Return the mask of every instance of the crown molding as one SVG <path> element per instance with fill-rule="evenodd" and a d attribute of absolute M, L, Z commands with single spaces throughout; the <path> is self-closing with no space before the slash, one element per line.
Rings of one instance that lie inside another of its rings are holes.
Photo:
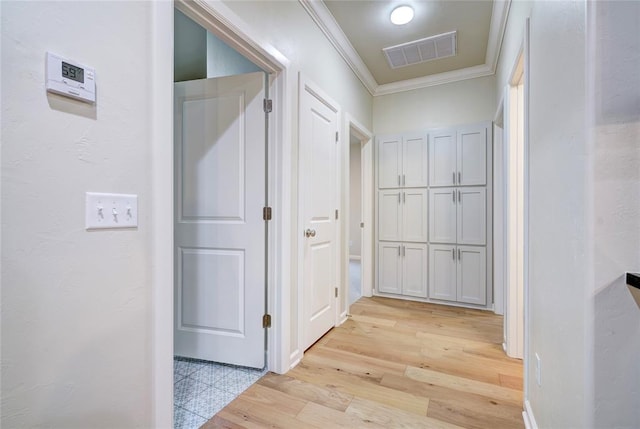
<path fill-rule="evenodd" d="M 485 64 L 451 71 L 437 74 L 380 85 L 375 90 L 374 96 L 386 95 L 440 85 L 475 78 L 493 75 L 496 71 Z"/>
<path fill-rule="evenodd" d="M 373 95 L 378 85 L 373 76 L 330 12 L 323 1 L 319 0 L 299 0 L 300 3 L 332 44 L 347 63 L 369 92 Z"/>
<path fill-rule="evenodd" d="M 374 96 L 385 95 L 412 90 L 486 76 L 495 74 L 504 35 L 508 13 L 512 0 L 495 0 L 493 4 L 489 35 L 485 60 L 485 64 L 438 74 L 386 84 L 379 85 L 322 0 L 299 0 L 300 3 L 367 89 Z"/>

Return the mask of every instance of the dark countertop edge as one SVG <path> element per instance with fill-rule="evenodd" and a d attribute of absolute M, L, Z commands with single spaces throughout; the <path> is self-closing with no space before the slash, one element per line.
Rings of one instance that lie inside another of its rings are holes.
<path fill-rule="evenodd" d="M 640 273 L 633 273 L 627 272 L 626 275 L 626 282 L 627 284 L 636 288 L 640 289 Z"/>

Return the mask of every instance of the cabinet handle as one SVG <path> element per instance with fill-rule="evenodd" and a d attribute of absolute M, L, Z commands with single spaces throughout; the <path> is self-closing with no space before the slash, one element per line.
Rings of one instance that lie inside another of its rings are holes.
<path fill-rule="evenodd" d="M 459 263 L 461 261 L 461 257 L 460 248 L 458 248 L 458 259 Z"/>
<path fill-rule="evenodd" d="M 455 204 L 456 200 L 456 192 L 454 189 L 452 192 L 453 203 Z"/>
<path fill-rule="evenodd" d="M 404 191 L 402 194 L 403 203 L 406 203 L 406 194 Z"/>
<path fill-rule="evenodd" d="M 458 190 L 458 202 L 462 203 L 461 202 L 461 192 L 462 191 Z"/>
<path fill-rule="evenodd" d="M 401 177 L 402 176 L 398 175 L 398 186 L 401 186 Z"/>
<path fill-rule="evenodd" d="M 398 192 L 398 204 L 401 204 L 401 192 Z"/>
<path fill-rule="evenodd" d="M 461 172 L 458 172 L 458 182 L 460 185 L 461 181 Z"/>
<path fill-rule="evenodd" d="M 454 172 L 452 172 L 453 180 L 452 178 L 453 184 L 456 184 L 456 173 Z"/>
<path fill-rule="evenodd" d="M 398 249 L 398 256 L 401 256 L 401 247 L 399 244 Z"/>
<path fill-rule="evenodd" d="M 404 173 L 402 176 L 402 186 L 405 186 L 406 184 L 406 178 Z"/>
<path fill-rule="evenodd" d="M 455 257 L 455 250 L 453 247 L 452 252 L 452 258 L 454 262 L 456 258 Z"/>

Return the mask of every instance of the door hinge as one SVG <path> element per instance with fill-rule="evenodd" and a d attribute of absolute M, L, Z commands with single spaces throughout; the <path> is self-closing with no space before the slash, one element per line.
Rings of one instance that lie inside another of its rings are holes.
<path fill-rule="evenodd" d="M 272 211 L 271 207 L 264 207 L 263 210 L 263 220 L 267 221 L 272 219 Z"/>
<path fill-rule="evenodd" d="M 338 295 L 338 289 L 336 286 L 335 291 L 335 296 L 337 299 Z"/>
<path fill-rule="evenodd" d="M 263 315 L 263 320 L 262 325 L 263 323 L 263 328 L 270 328 L 271 326 L 271 316 L 270 314 L 267 314 Z"/>
<path fill-rule="evenodd" d="M 339 218 L 339 212 L 337 208 L 335 211 L 335 219 L 338 220 Z"/>
<path fill-rule="evenodd" d="M 335 142 L 337 143 L 339 140 L 339 133 L 340 132 L 336 131 L 335 136 Z"/>
<path fill-rule="evenodd" d="M 263 100 L 263 104 L 264 112 L 267 113 L 271 113 L 273 109 L 273 103 L 271 99 L 265 99 Z"/>

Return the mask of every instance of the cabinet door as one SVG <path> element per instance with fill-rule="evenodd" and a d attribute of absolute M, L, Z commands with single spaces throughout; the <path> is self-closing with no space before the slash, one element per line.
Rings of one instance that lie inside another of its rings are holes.
<path fill-rule="evenodd" d="M 402 267 L 401 246 L 399 243 L 379 242 L 378 261 L 378 291 L 385 293 L 401 294 L 402 290 Z"/>
<path fill-rule="evenodd" d="M 438 243 L 456 243 L 456 217 L 457 195 L 456 188 L 433 188 L 429 190 L 429 233 L 430 241 Z"/>
<path fill-rule="evenodd" d="M 425 135 L 418 134 L 416 135 L 405 135 L 403 138 L 403 159 L 402 164 L 403 168 L 402 187 L 426 187 L 428 183 L 428 177 L 427 173 L 428 169 L 428 141 Z"/>
<path fill-rule="evenodd" d="M 390 136 L 381 136 L 377 138 L 378 174 L 378 188 L 396 188 L 401 186 L 402 166 L 402 139 L 400 135 L 392 135 Z"/>
<path fill-rule="evenodd" d="M 486 305 L 486 251 L 485 247 L 458 246 L 457 280 L 458 278 L 457 299 L 460 302 L 482 305 Z"/>
<path fill-rule="evenodd" d="M 466 128 L 458 131 L 457 138 L 457 146 L 458 185 L 486 185 L 487 149 L 487 129 L 484 127 Z"/>
<path fill-rule="evenodd" d="M 429 245 L 429 262 L 428 275 L 429 281 L 428 285 L 429 289 L 429 297 L 433 299 L 457 301 L 456 264 L 456 259 L 455 246 L 449 245 Z"/>
<path fill-rule="evenodd" d="M 404 189 L 402 192 L 402 228 L 403 232 L 402 237 L 402 241 L 421 242 L 427 242 L 428 238 L 427 219 L 427 209 L 428 205 L 427 200 L 427 189 Z"/>
<path fill-rule="evenodd" d="M 379 191 L 378 206 L 378 240 L 400 241 L 402 234 L 402 207 L 401 203 L 402 191 L 398 190 L 390 190 L 386 191 Z"/>
<path fill-rule="evenodd" d="M 402 253 L 403 263 L 403 284 L 402 291 L 403 295 L 426 298 L 427 296 L 427 267 L 428 257 L 426 244 L 410 243 L 402 243 L 403 249 Z"/>
<path fill-rule="evenodd" d="M 462 187 L 457 189 L 457 198 L 458 202 L 457 215 L 457 243 L 461 244 L 486 245 L 486 188 L 482 187 Z"/>
<path fill-rule="evenodd" d="M 455 130 L 443 130 L 429 134 L 429 182 L 431 187 L 444 186 L 451 186 L 455 185 L 456 175 L 457 170 L 456 165 L 456 134 Z"/>

